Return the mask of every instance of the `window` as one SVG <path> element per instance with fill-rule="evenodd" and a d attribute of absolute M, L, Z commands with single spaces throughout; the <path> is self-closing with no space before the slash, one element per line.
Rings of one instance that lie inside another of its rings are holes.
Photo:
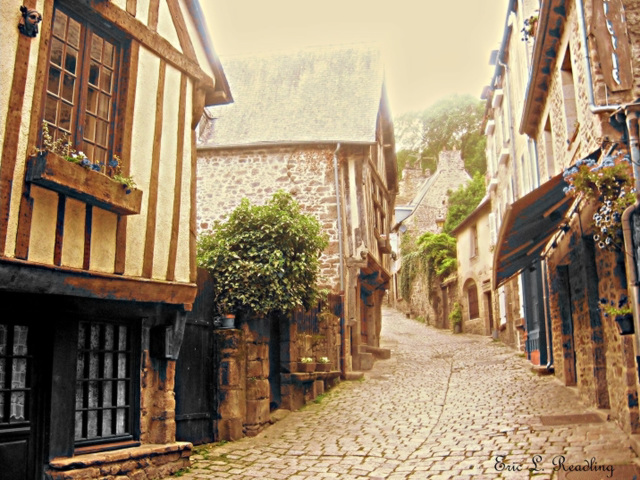
<path fill-rule="evenodd" d="M 137 385 L 134 378 L 138 371 L 134 370 L 132 348 L 131 328 L 126 325 L 96 322 L 79 322 L 76 373 L 75 440 L 78 446 L 132 439 L 134 430 L 135 402 L 134 392 Z"/>
<path fill-rule="evenodd" d="M 550 117 L 548 116 L 546 120 L 544 129 L 543 134 L 544 146 L 544 150 L 546 158 L 546 162 L 548 179 L 552 178 L 556 173 L 556 168 L 554 155 L 553 150 L 553 137 L 552 133 Z"/>
<path fill-rule="evenodd" d="M 99 28 L 56 7 L 54 13 L 49 59 L 44 110 L 44 118 L 54 139 L 69 137 L 75 149 L 81 151 L 94 163 L 104 167 L 113 154 L 113 142 L 118 70 L 121 52 L 120 44 L 114 39 L 103 33 Z"/>
<path fill-rule="evenodd" d="M 479 309 L 477 289 L 475 283 L 471 282 L 467 288 L 467 297 L 469 312 L 469 319 L 474 319 L 479 317 Z"/>
<path fill-rule="evenodd" d="M 470 258 L 475 258 L 478 254 L 478 239 L 477 226 L 473 225 L 470 230 Z"/>
<path fill-rule="evenodd" d="M 564 109 L 566 123 L 568 144 L 572 142 L 575 136 L 577 125 L 577 114 L 576 95 L 573 76 L 571 54 L 568 46 L 562 63 L 560 72 L 561 74 Z"/>
<path fill-rule="evenodd" d="M 0 428 L 11 428 L 30 421 L 29 414 L 30 392 L 28 375 L 31 361 L 27 346 L 28 326 L 0 324 Z"/>

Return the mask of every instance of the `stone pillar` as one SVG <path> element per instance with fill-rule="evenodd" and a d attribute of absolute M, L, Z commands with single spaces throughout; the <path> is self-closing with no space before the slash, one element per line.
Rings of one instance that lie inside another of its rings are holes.
<path fill-rule="evenodd" d="M 231 329 L 227 330 L 218 330 L 214 331 L 215 355 L 216 355 L 214 364 L 217 372 L 216 407 L 217 416 L 214 428 L 216 439 L 221 440 L 237 440 L 243 437 L 243 426 L 246 413 L 246 351 L 244 341 L 244 333 L 240 330 Z"/>
<path fill-rule="evenodd" d="M 141 381 L 141 443 L 162 444 L 175 442 L 176 425 L 175 420 L 175 396 L 174 392 L 175 374 L 175 360 L 169 360 L 152 358 L 148 350 L 144 350 L 142 358 Z"/>
<path fill-rule="evenodd" d="M 270 332 L 268 319 L 260 318 L 256 319 L 249 319 L 243 323 L 242 328 L 246 342 L 246 413 L 244 425 L 244 433 L 248 436 L 255 436 L 268 425 L 270 418 L 269 354 L 269 338 Z"/>

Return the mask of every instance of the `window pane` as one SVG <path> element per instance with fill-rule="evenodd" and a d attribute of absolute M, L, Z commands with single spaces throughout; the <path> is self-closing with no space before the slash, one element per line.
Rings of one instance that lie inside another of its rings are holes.
<path fill-rule="evenodd" d="M 76 74 L 76 69 L 78 52 L 70 48 L 66 51 L 65 60 L 65 69 L 72 74 Z"/>
<path fill-rule="evenodd" d="M 103 64 L 104 64 L 112 68 L 114 64 L 113 59 L 114 61 L 114 45 L 105 40 L 104 43 L 103 60 Z"/>
<path fill-rule="evenodd" d="M 107 140 L 108 123 L 97 119 L 96 132 L 96 144 L 103 146 L 106 146 Z"/>
<path fill-rule="evenodd" d="M 91 58 L 96 60 L 101 63 L 102 57 L 103 39 L 97 35 L 93 34 L 91 42 Z"/>
<path fill-rule="evenodd" d="M 28 327 L 24 326 L 16 325 L 14 328 L 14 346 L 13 351 L 14 355 L 27 355 L 27 343 Z"/>
<path fill-rule="evenodd" d="M 95 118 L 90 115 L 85 115 L 85 123 L 83 135 L 85 140 L 93 142 L 95 141 Z"/>
<path fill-rule="evenodd" d="M 11 392 L 10 417 L 10 421 L 20 422 L 26 420 L 25 409 L 26 397 L 25 392 Z"/>
<path fill-rule="evenodd" d="M 80 46 L 80 42 L 81 24 L 75 20 L 69 17 L 69 30 L 67 39 L 67 43 L 77 48 Z"/>
<path fill-rule="evenodd" d="M 61 72 L 55 66 L 50 66 L 49 71 L 49 75 L 47 85 L 47 90 L 55 95 L 59 95 L 59 89 Z"/>
<path fill-rule="evenodd" d="M 103 93 L 99 93 L 98 111 L 98 115 L 101 119 L 109 120 L 110 106 L 110 97 Z"/>
<path fill-rule="evenodd" d="M 110 70 L 106 69 L 103 68 L 102 73 L 101 84 L 100 86 L 103 91 L 107 93 L 111 93 L 112 81 L 112 73 Z"/>
<path fill-rule="evenodd" d="M 71 132 L 72 114 L 73 116 L 71 106 L 67 104 L 61 103 L 60 106 L 60 117 L 58 120 L 58 127 L 66 131 L 67 132 Z"/>
<path fill-rule="evenodd" d="M 51 42 L 51 46 L 50 59 L 51 63 L 54 63 L 55 65 L 62 66 L 62 58 L 64 47 L 64 43 L 54 37 Z"/>
<path fill-rule="evenodd" d="M 53 34 L 61 39 L 65 39 L 65 34 L 67 22 L 67 18 L 68 18 L 65 14 L 58 10 L 56 10 L 55 13 L 53 25 Z"/>
<path fill-rule="evenodd" d="M 7 341 L 7 326 L 5 325 L 0 324 L 0 355 L 5 355 L 7 351 L 6 347 Z"/>
<path fill-rule="evenodd" d="M 45 104 L 45 110 L 44 119 L 49 123 L 56 126 L 57 103 L 56 99 L 47 94 L 47 98 Z"/>
<path fill-rule="evenodd" d="M 63 83 L 62 98 L 73 104 L 74 102 L 74 96 L 75 78 L 65 73 Z"/>
<path fill-rule="evenodd" d="M 97 111 L 97 103 L 98 95 L 97 90 L 91 87 L 88 88 L 87 99 L 87 111 L 95 115 Z"/>
<path fill-rule="evenodd" d="M 97 86 L 99 85 L 99 81 L 100 67 L 98 63 L 92 60 L 90 65 L 89 76 L 89 83 L 92 85 Z"/>

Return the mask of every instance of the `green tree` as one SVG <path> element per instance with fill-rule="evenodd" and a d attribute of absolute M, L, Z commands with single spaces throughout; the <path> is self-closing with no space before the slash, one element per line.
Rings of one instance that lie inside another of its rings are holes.
<path fill-rule="evenodd" d="M 457 190 L 448 192 L 448 208 L 443 231 L 449 233 L 465 219 L 479 204 L 486 193 L 486 187 L 484 177 L 481 173 L 477 172 L 466 186 L 460 186 Z"/>
<path fill-rule="evenodd" d="M 245 198 L 225 222 L 215 224 L 211 232 L 200 237 L 198 242 L 197 255 L 198 265 L 211 272 L 215 300 L 221 313 L 249 312 L 260 315 L 287 313 L 296 308 L 309 309 L 317 299 L 319 292 L 317 284 L 321 253 L 327 245 L 327 239 L 318 220 L 313 216 L 303 214 L 297 202 L 287 193 L 279 190 L 265 206 L 254 206 Z"/>
<path fill-rule="evenodd" d="M 413 158 L 420 161 L 423 168 L 430 168 L 425 165 L 430 162 L 435 163 L 441 151 L 456 149 L 460 150 L 467 170 L 472 176 L 478 172 L 484 174 L 486 170 L 486 161 L 485 150 L 486 138 L 480 129 L 484 113 L 484 102 L 476 99 L 470 95 L 453 95 L 443 99 L 421 112 L 411 112 L 394 119 L 394 127 L 397 144 L 407 158 Z"/>

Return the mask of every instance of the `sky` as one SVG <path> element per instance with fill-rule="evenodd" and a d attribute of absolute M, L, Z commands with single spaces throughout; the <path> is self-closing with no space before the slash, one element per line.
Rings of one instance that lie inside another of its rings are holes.
<path fill-rule="evenodd" d="M 314 46 L 365 43 L 378 45 L 384 56 L 387 90 L 393 116 L 408 112 L 424 110 L 440 99 L 453 94 L 469 94 L 479 99 L 483 87 L 489 84 L 494 68 L 489 65 L 490 52 L 499 48 L 506 17 L 507 0 L 234 0 L 200 0 L 215 48 L 224 65 L 224 56 L 289 50 Z"/>

